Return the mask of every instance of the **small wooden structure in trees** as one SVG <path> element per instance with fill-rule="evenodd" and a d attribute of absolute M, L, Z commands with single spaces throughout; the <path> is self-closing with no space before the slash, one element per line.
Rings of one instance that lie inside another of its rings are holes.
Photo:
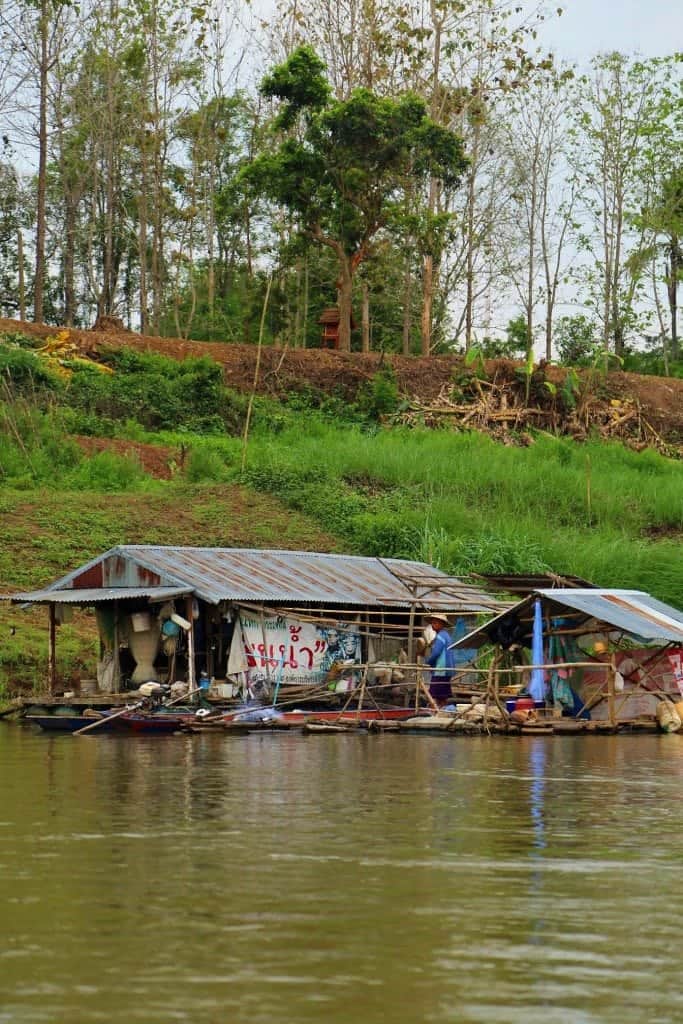
<path fill-rule="evenodd" d="M 326 349 L 339 350 L 339 336 L 340 314 L 338 306 L 325 308 L 317 321 L 322 325 L 321 347 Z M 357 326 L 352 315 L 351 318 L 350 327 L 352 331 Z"/>

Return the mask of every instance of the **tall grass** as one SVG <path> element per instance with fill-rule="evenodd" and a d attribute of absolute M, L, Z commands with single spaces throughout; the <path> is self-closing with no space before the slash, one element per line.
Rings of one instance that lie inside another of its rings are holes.
<path fill-rule="evenodd" d="M 90 458 L 86 457 L 77 444 L 65 433 L 63 419 L 58 408 L 42 411 L 22 398 L 0 404 L 0 483 L 16 490 L 30 490 L 43 486 L 57 487 L 66 490 L 110 492 L 153 489 L 157 483 L 149 479 L 137 459 L 106 452 L 98 453 Z"/>
<path fill-rule="evenodd" d="M 504 447 L 481 435 L 425 431 L 383 431 L 376 433 L 309 420 L 305 426 L 287 427 L 276 436 L 262 434 L 251 448 L 246 477 L 253 488 L 274 492 L 295 508 L 302 508 L 363 553 L 421 558 L 452 573 L 554 571 L 580 575 L 601 585 L 645 589 L 674 604 L 683 605 L 683 563 L 679 532 L 683 531 L 683 465 L 648 450 L 638 454 L 619 445 L 594 441 L 583 445 L 541 434 L 529 448 Z M 647 535 L 660 532 L 665 539 L 654 541 Z"/>

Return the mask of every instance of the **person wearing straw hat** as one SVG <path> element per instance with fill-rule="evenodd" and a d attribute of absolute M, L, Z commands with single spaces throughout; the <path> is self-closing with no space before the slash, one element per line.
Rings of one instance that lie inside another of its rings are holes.
<path fill-rule="evenodd" d="M 429 691 L 433 699 L 439 704 L 447 703 L 452 697 L 451 682 L 455 661 L 453 651 L 450 649 L 452 642 L 448 629 L 449 622 L 446 614 L 439 612 L 431 612 L 429 618 L 430 624 L 436 635 L 432 643 L 430 653 L 425 659 L 425 663 L 433 669 L 429 686 Z"/>

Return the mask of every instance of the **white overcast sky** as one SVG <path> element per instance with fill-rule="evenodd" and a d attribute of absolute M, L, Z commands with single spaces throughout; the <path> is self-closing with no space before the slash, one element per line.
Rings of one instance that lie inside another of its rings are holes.
<path fill-rule="evenodd" d="M 638 53 L 646 57 L 662 56 L 683 50 L 683 2 L 679 0 L 558 0 L 556 7 L 563 7 L 563 15 L 546 23 L 539 35 L 539 41 L 546 47 L 553 49 L 561 59 L 584 65 L 597 53 L 616 50 L 627 53 Z"/>

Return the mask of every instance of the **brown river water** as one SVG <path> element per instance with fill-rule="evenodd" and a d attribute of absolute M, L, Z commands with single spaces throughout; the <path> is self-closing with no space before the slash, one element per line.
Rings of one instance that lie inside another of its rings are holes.
<path fill-rule="evenodd" d="M 486 1022 L 490 1024 L 657 1024 L 683 1021 L 683 736 L 464 738 L 413 736 L 264 734 L 151 737 L 43 735 L 29 726 L 0 724 L 0 1024 L 177 1024 L 309 1024 Z"/>

